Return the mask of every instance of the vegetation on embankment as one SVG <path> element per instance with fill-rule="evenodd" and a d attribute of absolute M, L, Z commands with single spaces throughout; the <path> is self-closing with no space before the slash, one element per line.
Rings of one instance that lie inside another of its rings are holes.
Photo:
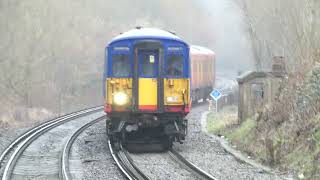
<path fill-rule="evenodd" d="M 291 77 L 291 75 L 284 81 L 278 98 L 271 104 L 266 106 L 252 118 L 246 120 L 239 125 L 235 125 L 236 120 L 230 120 L 224 112 L 216 114 L 213 113 L 208 116 L 208 132 L 222 135 L 226 137 L 235 145 L 240 149 L 264 163 L 274 167 L 278 167 L 284 171 L 288 171 L 293 170 L 295 174 L 311 179 L 320 179 L 320 66 L 316 65 L 312 69 L 304 75 Z"/>
<path fill-rule="evenodd" d="M 257 112 L 255 116 L 247 120 L 237 127 L 220 129 L 215 132 L 224 134 L 226 136 L 242 150 L 252 154 L 262 161 L 272 166 L 277 166 L 284 170 L 293 170 L 302 177 L 310 179 L 320 179 L 320 63 L 320 25 L 318 20 L 320 17 L 320 2 L 316 0 L 263 0 L 259 1 L 251 0 L 242 0 L 243 9 L 246 15 L 249 33 L 252 39 L 252 45 L 255 57 L 256 70 L 262 70 L 271 69 L 272 60 L 274 56 L 280 56 L 284 59 L 288 76 L 283 82 L 277 97 L 272 103 L 265 106 Z"/>
<path fill-rule="evenodd" d="M 217 113 L 209 113 L 208 115 L 207 128 L 208 132 L 218 134 L 222 134 L 221 130 L 223 130 L 227 128 L 230 128 L 230 126 L 239 124 L 238 123 L 237 118 L 237 107 L 235 106 L 226 106 Z"/>

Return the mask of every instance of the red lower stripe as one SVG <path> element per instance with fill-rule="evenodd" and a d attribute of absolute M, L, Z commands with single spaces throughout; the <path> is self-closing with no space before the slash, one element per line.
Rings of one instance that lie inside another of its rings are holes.
<path fill-rule="evenodd" d="M 166 107 L 164 108 L 166 112 L 184 112 L 184 106 L 178 105 L 172 105 L 168 106 L 164 106 Z"/>
<path fill-rule="evenodd" d="M 173 105 L 169 105 L 171 106 L 165 106 L 164 109 L 165 112 L 179 112 L 188 113 L 190 112 L 191 106 Z M 157 105 L 140 105 L 139 108 L 139 110 L 144 111 L 156 111 L 157 109 Z M 104 108 L 104 111 L 107 113 L 109 113 L 113 111 L 122 112 L 127 110 L 119 108 L 113 110 L 111 105 L 107 104 L 106 104 Z"/>
<path fill-rule="evenodd" d="M 157 105 L 139 105 L 139 110 L 144 111 L 156 111 L 157 109 Z"/>
<path fill-rule="evenodd" d="M 110 113 L 112 110 L 112 109 L 111 105 L 107 104 L 105 104 L 104 110 L 106 113 Z"/>
<path fill-rule="evenodd" d="M 184 109 L 185 113 L 189 113 L 190 111 L 190 107 L 189 106 L 185 107 L 185 111 Z"/>
<path fill-rule="evenodd" d="M 170 106 L 165 106 L 164 108 L 165 112 L 175 112 L 186 113 L 186 114 L 190 112 L 190 106 L 176 105 L 168 105 Z"/>

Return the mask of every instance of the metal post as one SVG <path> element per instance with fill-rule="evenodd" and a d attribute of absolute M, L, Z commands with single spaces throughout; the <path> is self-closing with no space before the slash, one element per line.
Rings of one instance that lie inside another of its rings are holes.
<path fill-rule="evenodd" d="M 218 113 L 218 100 L 216 100 L 216 113 Z"/>
<path fill-rule="evenodd" d="M 213 110 L 213 101 L 212 100 L 208 100 L 209 104 L 208 110 L 210 111 Z"/>

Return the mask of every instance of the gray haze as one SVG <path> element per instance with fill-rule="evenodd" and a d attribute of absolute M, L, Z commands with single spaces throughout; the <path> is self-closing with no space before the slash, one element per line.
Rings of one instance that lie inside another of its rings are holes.
<path fill-rule="evenodd" d="M 161 1 L 161 3 L 153 1 L 147 1 L 148 3 L 141 6 L 145 6 L 143 14 L 149 21 L 147 25 L 157 26 L 165 29 L 174 31 L 185 39 L 191 44 L 195 44 L 208 47 L 216 52 L 217 60 L 217 71 L 219 76 L 234 78 L 239 71 L 245 71 L 253 68 L 254 60 L 248 32 L 244 17 L 241 2 L 234 0 L 180 0 L 170 1 Z M 139 15 L 135 18 L 142 20 Z"/>
<path fill-rule="evenodd" d="M 0 0 L 0 101 L 3 105 L 0 109 L 0 120 L 20 119 L 13 116 L 20 106 L 21 112 L 30 111 L 25 108 L 44 108 L 58 114 L 73 111 L 79 108 L 101 104 L 103 100 L 102 93 L 102 78 L 104 59 L 104 49 L 109 41 L 118 34 L 140 25 L 147 27 L 157 27 L 173 31 L 190 43 L 208 47 L 215 51 L 217 56 L 217 69 L 219 76 L 234 78 L 238 71 L 242 71 L 251 67 L 252 58 L 240 8 L 233 1 L 221 0 L 163 0 L 159 1 L 151 0 L 141 0 L 137 1 L 129 0 L 79 0 L 75 1 L 69 0 L 58 0 L 54 1 L 32 0 L 25 1 L 11 0 Z M 26 117 L 25 113 L 17 116 Z"/>
<path fill-rule="evenodd" d="M 212 24 L 213 34 L 216 40 L 206 45 L 212 48 L 216 52 L 217 60 L 217 72 L 222 76 L 235 77 L 238 72 L 248 70 L 253 68 L 254 60 L 250 41 L 242 9 L 240 4 L 233 0 L 198 0 L 198 1 L 203 9 L 208 15 Z"/>

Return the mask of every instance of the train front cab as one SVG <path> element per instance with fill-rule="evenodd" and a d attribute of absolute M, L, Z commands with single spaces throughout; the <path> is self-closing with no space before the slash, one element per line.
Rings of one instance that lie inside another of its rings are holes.
<path fill-rule="evenodd" d="M 179 141 L 183 140 L 187 132 L 187 121 L 184 117 L 190 112 L 190 71 L 189 50 L 188 45 L 182 42 L 174 40 L 154 39 L 141 39 L 137 40 L 132 40 L 118 41 L 110 44 L 108 48 L 108 53 L 106 62 L 107 70 L 105 76 L 106 83 L 105 100 L 105 110 L 108 115 L 110 120 L 108 124 L 109 128 L 108 132 L 111 137 L 120 139 L 125 142 L 132 137 L 140 137 L 140 139 L 156 137 L 163 137 L 168 140 L 169 145 L 174 141 Z"/>

